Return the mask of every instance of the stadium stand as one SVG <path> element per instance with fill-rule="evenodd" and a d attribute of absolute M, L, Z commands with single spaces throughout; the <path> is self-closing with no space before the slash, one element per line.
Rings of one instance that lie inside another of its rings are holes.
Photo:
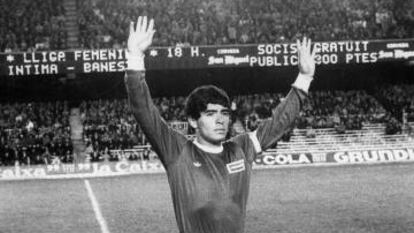
<path fill-rule="evenodd" d="M 296 129 L 294 130 L 289 142 L 278 142 L 277 153 L 284 154 L 291 154 L 310 153 L 319 154 L 334 151 L 371 150 L 385 150 L 407 148 L 414 146 L 414 138 L 412 133 L 406 134 L 399 134 L 387 135 L 384 124 L 365 124 L 361 130 L 347 130 L 342 134 L 338 134 L 335 129 L 331 128 L 319 129 L 315 131 L 312 137 L 309 137 L 309 131 L 302 129 Z"/>
<path fill-rule="evenodd" d="M 384 126 L 376 129 L 385 133 L 385 122 L 395 121 L 379 102 L 362 90 L 354 90 L 352 91 L 319 91 L 310 93 L 310 97 L 299 118 L 297 127 L 312 135 L 312 129 L 334 129 L 336 134 L 343 134 L 352 130 L 362 130 L 365 124 L 380 124 Z M 145 137 L 129 111 L 127 101 L 123 100 L 106 100 L 86 101 L 82 103 L 81 109 L 84 126 L 84 133 L 86 141 L 90 142 L 93 151 L 117 150 L 131 148 L 135 145 L 147 145 Z M 280 102 L 283 97 L 282 93 L 266 93 L 252 95 L 236 96 L 232 98 L 232 109 L 234 117 L 233 121 L 237 123 L 232 133 L 247 131 L 253 131 L 261 120 L 270 117 L 272 111 Z M 181 125 L 186 125 L 184 114 L 184 97 L 164 98 L 155 98 L 155 103 L 164 119 L 169 122 L 181 122 Z"/>
<path fill-rule="evenodd" d="M 154 45 L 159 46 L 183 45 L 228 44 L 241 44 L 291 41 L 299 37 L 304 33 L 318 41 L 329 40 L 396 38 L 406 38 L 414 35 L 414 30 L 409 25 L 414 23 L 413 6 L 407 0 L 395 1 L 361 1 L 357 0 L 341 1 L 326 1 L 314 0 L 305 2 L 300 0 L 290 1 L 275 0 L 271 1 L 253 1 L 180 0 L 168 1 L 162 0 L 154 1 L 132 0 L 128 1 L 90 0 L 86 1 L 78 1 L 78 8 L 80 13 L 79 26 L 81 33 L 81 47 L 88 48 L 116 47 L 124 47 L 123 43 L 126 39 L 129 22 L 138 15 L 147 15 L 154 18 L 157 28 Z"/>
<path fill-rule="evenodd" d="M 380 89 L 379 94 L 379 98 L 383 100 L 384 104 L 390 112 L 394 114 L 398 119 L 402 119 L 403 122 L 414 121 L 414 85 L 391 85 L 387 86 L 384 86 Z"/>
<path fill-rule="evenodd" d="M 1 7 L 0 12 L 0 40 L 0 51 L 3 52 L 29 51 L 67 49 L 66 40 L 65 13 L 62 0 L 18 0 L 14 1 L 0 0 Z"/>
<path fill-rule="evenodd" d="M 288 1 L 282 0 L 260 1 L 175 0 L 171 1 L 163 0 L 148 1 L 144 0 L 17 0 L 12 2 L 0 0 L 0 35 L 0 52 L 51 50 L 74 48 L 124 48 L 130 22 L 139 15 L 153 16 L 158 29 L 153 44 L 157 46 L 186 45 L 192 44 L 205 45 L 260 43 L 291 41 L 305 34 L 317 41 L 334 40 L 396 38 L 414 37 L 414 5 L 408 0 L 388 1 L 334 0 Z M 1 165 L 27 164 L 73 162 L 74 131 L 83 136 L 75 140 L 84 141 L 91 161 L 120 159 L 110 157 L 108 150 L 124 150 L 140 146 L 148 146 L 146 139 L 130 112 L 126 99 L 85 101 L 80 104 L 78 113 L 72 115 L 67 102 L 43 103 L 1 103 L 0 107 Z M 400 132 L 408 132 L 414 127 L 409 123 L 414 121 L 414 85 L 382 86 L 377 93 L 372 94 L 362 90 L 346 91 L 316 91 L 311 93 L 298 119 L 297 128 L 288 133 L 278 148 L 306 148 L 314 140 L 326 142 L 326 148 L 334 149 L 343 146 L 361 145 L 360 143 L 388 142 L 397 139 L 406 139 Z M 260 121 L 270 116 L 272 111 L 283 99 L 283 93 L 262 93 L 232 97 L 233 124 L 231 134 L 254 130 Z M 173 127 L 191 135 L 186 122 L 183 97 L 162 97 L 153 99 L 162 116 Z M 80 43 L 68 43 L 68 37 L 72 40 Z"/>
<path fill-rule="evenodd" d="M 73 160 L 72 149 L 72 144 L 70 139 L 69 112 L 67 102 L 58 102 L 52 103 L 37 103 L 33 102 L 29 103 L 0 104 L 0 128 L 1 138 L 0 153 L 2 156 L 0 160 L 3 165 L 13 165 L 17 163 L 22 164 L 47 164 L 63 162 L 70 162 Z"/>
<path fill-rule="evenodd" d="M 310 92 L 309 98 L 299 116 L 297 127 L 302 129 L 307 128 L 335 128 L 335 127 L 347 129 L 361 129 L 363 123 L 384 123 L 387 116 L 386 111 L 379 102 L 362 90 L 356 90 L 352 91 L 320 91 Z M 263 119 L 269 117 L 274 107 L 276 107 L 282 97 L 282 94 L 277 94 L 272 96 L 266 95 L 261 95 L 242 97 L 243 103 L 238 103 L 241 112 L 247 112 L 248 118 L 248 130 L 255 130 L 256 119 Z"/>
<path fill-rule="evenodd" d="M 365 1 L 357 0 L 339 1 L 315 0 L 303 2 L 299 0 L 291 1 L 276 0 L 272 1 L 256 1 L 178 0 L 171 1 L 161 0 L 154 1 L 134 0 L 77 0 L 54 0 L 38 1 L 21 0 L 10 2 L 3 0 L 0 3 L 3 7 L 0 11 L 0 34 L 4 36 L 0 40 L 0 51 L 5 52 L 18 51 L 51 50 L 73 48 L 124 48 L 127 35 L 129 22 L 139 15 L 146 15 L 156 18 L 157 33 L 154 39 L 154 46 L 222 44 L 241 44 L 291 41 L 306 33 L 317 41 L 330 40 L 396 38 L 414 37 L 414 8 L 409 0 L 389 1 Z"/>
<path fill-rule="evenodd" d="M 362 128 L 362 123 L 384 123 L 387 116 L 386 111 L 379 102 L 362 90 L 357 90 L 355 91 L 321 91 L 310 93 L 310 97 L 302 112 L 298 127 L 303 128 L 311 126 L 313 128 L 328 128 L 335 127 L 339 128 L 344 127 L 349 130 Z"/>
<path fill-rule="evenodd" d="M 74 134 L 80 135 L 78 139 L 86 143 L 86 152 L 90 161 L 113 160 L 121 159 L 109 152 L 114 149 L 120 151 L 138 147 L 149 147 L 146 138 L 131 113 L 126 99 L 115 99 L 111 100 L 95 100 L 83 101 L 78 108 L 69 109 L 68 102 L 28 103 L 0 104 L 1 145 L 0 150 L 2 155 L 1 164 L 6 165 L 14 165 L 16 160 L 21 164 L 45 164 L 74 161 L 73 154 Z M 376 146 L 399 142 L 403 143 L 412 140 L 412 124 L 413 101 L 411 97 L 413 93 L 413 85 L 383 87 L 379 93 L 394 107 L 391 111 L 406 109 L 406 119 L 400 122 L 387 111 L 379 101 L 365 91 L 361 90 L 339 91 L 314 91 L 309 93 L 309 98 L 300 114 L 296 128 L 286 134 L 282 141 L 277 145 L 277 149 L 283 152 L 302 151 L 310 146 L 314 150 L 337 150 L 341 148 L 356 148 L 362 145 Z M 283 93 L 261 93 L 263 94 L 241 95 L 232 97 L 233 124 L 231 134 L 236 134 L 247 131 L 253 131 L 261 120 L 270 117 L 272 111 L 283 99 Z M 153 99 L 164 119 L 174 128 L 190 135 L 184 112 L 185 97 L 163 97 Z M 139 158 L 131 156 L 131 161 Z"/>
<path fill-rule="evenodd" d="M 322 91 L 312 92 L 298 120 L 298 129 L 293 131 L 291 141 L 288 136 L 285 140 L 294 145 L 304 137 L 313 138 L 320 134 L 327 138 L 344 137 L 349 138 L 350 133 L 368 135 L 372 132 L 394 134 L 400 131 L 395 131 L 386 130 L 389 122 L 395 122 L 379 102 L 365 92 L 360 90 L 353 91 Z M 110 160 L 117 160 L 117 158 L 111 158 L 108 152 L 110 150 L 124 150 L 148 144 L 143 134 L 129 110 L 127 99 L 116 99 L 114 100 L 105 100 L 83 101 L 79 108 L 83 136 L 91 161 L 97 161 L 102 159 L 106 156 Z M 236 134 L 241 132 L 254 130 L 260 121 L 270 116 L 272 111 L 284 97 L 281 93 L 265 93 L 252 95 L 236 96 L 232 98 L 232 110 L 234 114 L 234 125 L 232 133 Z M 155 103 L 164 119 L 169 122 L 171 126 L 182 130 L 185 134 L 190 134 L 184 115 L 184 105 L 185 99 L 182 97 L 154 98 Z M 61 141 L 68 141 L 69 137 L 68 112 L 67 106 L 62 108 L 58 101 L 57 105 L 59 110 L 53 109 L 47 109 L 49 114 L 58 111 L 62 111 L 57 118 L 64 122 L 65 135 L 61 138 L 54 138 L 52 143 L 34 144 L 38 147 L 47 148 L 52 156 L 61 151 L 54 148 Z M 25 114 L 28 110 L 20 105 L 15 105 L 10 108 L 15 112 L 7 114 L 8 108 L 3 106 L 3 118 L 9 123 L 3 124 L 7 129 L 2 132 L 10 132 L 13 125 L 10 119 L 20 119 L 18 114 L 21 110 Z M 26 131 L 21 127 L 28 124 L 22 122 L 44 122 L 37 116 L 24 117 L 16 122 L 21 125 L 15 125 L 15 130 Z M 382 125 L 370 129 L 365 134 L 366 124 L 375 124 Z M 45 105 L 40 104 L 41 108 L 51 107 L 51 105 Z M 10 141 L 13 134 L 7 133 Z M 34 124 L 36 133 L 38 123 Z M 44 133 L 39 133 L 38 137 L 42 137 Z"/>

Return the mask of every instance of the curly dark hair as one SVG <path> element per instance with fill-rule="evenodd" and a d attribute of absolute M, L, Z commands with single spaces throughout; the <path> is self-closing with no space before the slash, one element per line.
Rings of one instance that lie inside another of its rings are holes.
<path fill-rule="evenodd" d="M 187 98 L 186 102 L 185 111 L 188 117 L 196 120 L 200 117 L 202 112 L 206 110 L 208 104 L 218 104 L 228 108 L 230 108 L 230 99 L 225 91 L 213 85 L 205 85 L 197 88 L 192 91 Z"/>

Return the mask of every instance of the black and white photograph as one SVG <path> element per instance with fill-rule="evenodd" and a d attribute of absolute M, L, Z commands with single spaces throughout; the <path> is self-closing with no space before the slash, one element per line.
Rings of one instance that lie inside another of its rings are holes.
<path fill-rule="evenodd" d="M 0 0 L 0 233 L 350 233 L 414 233 L 414 0 Z"/>

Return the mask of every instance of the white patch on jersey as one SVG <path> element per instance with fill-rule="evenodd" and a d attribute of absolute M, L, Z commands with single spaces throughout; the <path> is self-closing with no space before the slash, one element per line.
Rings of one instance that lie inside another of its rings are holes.
<path fill-rule="evenodd" d="M 240 172 L 244 170 L 245 170 L 245 164 L 244 159 L 242 159 L 226 164 L 227 169 L 230 174 Z"/>
<path fill-rule="evenodd" d="M 202 165 L 200 162 L 196 161 L 197 162 L 193 162 L 193 165 L 196 167 L 201 167 Z"/>
<path fill-rule="evenodd" d="M 256 134 L 256 131 L 252 131 L 254 132 L 249 132 L 248 134 L 250 139 L 251 139 L 256 153 L 261 153 L 262 151 L 262 149 L 259 141 Z"/>

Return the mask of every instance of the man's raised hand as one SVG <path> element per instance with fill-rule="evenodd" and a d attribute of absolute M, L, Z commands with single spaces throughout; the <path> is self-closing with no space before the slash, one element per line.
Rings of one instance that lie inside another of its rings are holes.
<path fill-rule="evenodd" d="M 297 40 L 298 54 L 298 64 L 300 73 L 307 76 L 313 77 L 315 72 L 315 54 L 316 50 L 315 47 L 311 53 L 311 40 L 304 37 L 302 43 L 301 43 L 299 39 Z"/>
<path fill-rule="evenodd" d="M 130 30 L 127 47 L 128 47 L 128 51 L 129 55 L 134 56 L 143 56 L 145 50 L 151 45 L 154 33 L 155 33 L 154 26 L 154 21 L 155 20 L 151 19 L 148 24 L 148 21 L 146 16 L 139 16 L 136 25 L 134 25 L 134 21 L 130 23 Z"/>

